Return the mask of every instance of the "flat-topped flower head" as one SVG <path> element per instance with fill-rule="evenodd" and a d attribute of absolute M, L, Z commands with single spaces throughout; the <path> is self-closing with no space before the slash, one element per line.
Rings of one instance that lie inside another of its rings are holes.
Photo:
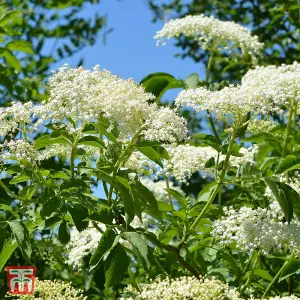
<path fill-rule="evenodd" d="M 181 91 L 175 100 L 176 106 L 189 106 L 195 109 L 196 112 L 209 110 L 215 114 L 217 118 L 232 123 L 237 126 L 242 125 L 245 116 L 250 112 L 252 117 L 259 114 L 278 113 L 282 113 L 283 106 L 289 106 L 292 101 L 299 103 L 300 95 L 300 70 L 298 62 L 291 65 L 283 65 L 278 68 L 274 66 L 264 67 L 259 67 L 248 72 L 242 80 L 242 84 L 236 86 L 231 85 L 218 91 L 211 91 L 203 87 Z"/>
<path fill-rule="evenodd" d="M 211 49 L 227 49 L 232 50 L 239 49 L 243 54 L 248 53 L 254 60 L 258 54 L 259 55 L 263 47 L 263 43 L 260 43 L 257 36 L 252 36 L 249 29 L 230 21 L 220 21 L 212 16 L 208 17 L 203 15 L 197 15 L 193 16 L 189 15 L 183 18 L 171 20 L 165 24 L 161 30 L 157 32 L 154 38 L 158 40 L 157 44 L 164 44 L 165 40 L 175 37 L 179 37 L 182 35 L 193 38 L 197 41 L 202 48 L 210 50 Z"/>
<path fill-rule="evenodd" d="M 178 115 L 174 111 L 167 107 L 163 108 L 151 102 L 155 99 L 154 95 L 145 92 L 144 88 L 136 83 L 131 79 L 124 80 L 106 70 L 100 70 L 97 65 L 92 71 L 83 69 L 82 67 L 75 69 L 65 66 L 54 72 L 48 83 L 50 97 L 44 105 L 36 108 L 36 112 L 44 119 L 50 119 L 54 122 L 65 122 L 70 118 L 75 122 L 77 129 L 82 130 L 81 125 L 87 122 L 97 122 L 102 115 L 110 122 L 110 129 L 117 125 L 119 133 L 119 140 L 127 140 L 131 137 L 143 127 L 143 132 L 145 139 L 172 142 L 181 141 L 187 137 L 187 133 L 186 120 Z M 74 131 L 73 125 L 69 124 L 69 131 Z"/>
<path fill-rule="evenodd" d="M 289 223 L 285 222 L 283 213 L 277 202 L 273 202 L 268 208 L 260 208 L 254 209 L 247 207 L 243 207 L 237 211 L 232 208 L 225 208 L 224 211 L 225 216 L 215 222 L 212 235 L 218 239 L 221 245 L 235 245 L 239 250 L 252 252 L 252 251 L 260 249 L 266 255 L 273 251 L 286 252 L 287 250 L 297 255 L 300 253 L 300 239 L 299 234 L 300 226 L 300 222 L 294 219 Z"/>
<path fill-rule="evenodd" d="M 191 299 L 195 300 L 197 299 L 208 300 L 212 299 L 221 300 L 221 299 L 236 300 L 241 299 L 236 291 L 232 289 L 230 290 L 228 285 L 214 278 L 209 279 L 204 277 L 199 278 L 183 276 L 178 278 L 171 279 L 170 277 L 163 280 L 158 279 L 150 283 L 144 284 L 140 284 L 140 293 L 134 287 L 130 285 L 124 289 L 122 300 L 128 299 L 129 300 L 148 300 L 166 300 L 177 299 L 186 300 Z"/>

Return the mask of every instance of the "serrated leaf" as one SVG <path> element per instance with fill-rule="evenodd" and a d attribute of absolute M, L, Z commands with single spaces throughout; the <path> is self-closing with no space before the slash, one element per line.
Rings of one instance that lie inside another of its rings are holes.
<path fill-rule="evenodd" d="M 137 151 L 138 150 L 147 157 L 151 160 L 153 161 L 162 167 L 163 167 L 163 163 L 162 165 L 160 154 L 155 150 L 152 147 L 148 146 L 146 147 L 137 147 Z"/>
<path fill-rule="evenodd" d="M 129 191 L 124 187 L 120 185 L 119 187 L 120 195 L 121 198 L 123 202 L 125 214 L 125 219 L 127 224 L 130 224 L 134 217 L 134 202 L 132 197 Z"/>
<path fill-rule="evenodd" d="M 88 224 L 88 221 L 85 221 L 89 214 L 88 209 L 84 206 L 80 204 L 74 203 L 71 205 L 73 206 L 69 205 L 68 210 L 72 217 L 74 223 L 76 227 L 79 232 L 87 228 Z"/>
<path fill-rule="evenodd" d="M 121 280 L 129 265 L 129 259 L 126 253 L 120 244 L 117 244 L 114 248 L 110 253 L 105 262 L 105 277 L 106 281 L 105 284 L 105 288 L 108 288 L 115 285 L 116 284 Z"/>
<path fill-rule="evenodd" d="M 276 170 L 276 174 L 281 174 L 281 173 L 295 169 L 300 169 L 300 162 L 299 158 L 295 155 L 287 155 L 281 162 Z"/>
<path fill-rule="evenodd" d="M 14 236 L 16 239 L 21 250 L 23 257 L 28 261 L 30 261 L 32 250 L 30 241 L 29 232 L 25 225 L 20 221 L 9 221 L 6 223 L 8 223 Z"/>
<path fill-rule="evenodd" d="M 98 207 L 99 207 L 96 212 L 95 212 L 89 216 L 89 219 L 93 220 L 98 221 L 105 224 L 112 224 L 113 222 L 113 214 L 110 207 L 104 204 L 99 204 Z"/>
<path fill-rule="evenodd" d="M 202 189 L 198 195 L 197 200 L 197 202 L 204 202 L 208 201 L 209 198 L 211 194 L 214 190 L 216 188 L 217 184 L 216 182 L 211 182 L 213 183 L 206 184 L 203 189 Z"/>
<path fill-rule="evenodd" d="M 265 181 L 271 190 L 273 194 L 278 202 L 284 214 L 287 221 L 290 222 L 293 216 L 293 201 L 288 198 L 287 197 L 285 193 L 281 187 L 281 183 L 279 183 L 270 178 L 265 178 Z"/>
<path fill-rule="evenodd" d="M 149 270 L 151 267 L 152 258 L 152 254 L 149 247 L 141 235 L 135 232 L 123 232 L 121 236 L 131 244 L 136 255 L 146 270 Z"/>
<path fill-rule="evenodd" d="M 49 177 L 56 179 L 63 179 L 67 180 L 71 179 L 69 177 L 65 172 L 61 171 L 57 171 L 57 172 L 52 173 Z"/>
<path fill-rule="evenodd" d="M 96 147 L 102 149 L 106 148 L 105 147 L 105 145 L 103 141 L 99 138 L 95 136 L 84 136 L 79 140 L 78 145 L 86 145 Z"/>
<path fill-rule="evenodd" d="M 108 251 L 111 250 L 112 247 L 114 243 L 116 236 L 116 235 L 113 231 L 108 229 L 104 233 L 101 237 L 101 238 L 97 247 L 89 262 L 90 266 L 90 271 L 94 269 L 100 262 Z"/>
<path fill-rule="evenodd" d="M 183 80 L 184 87 L 187 89 L 194 89 L 198 87 L 199 77 L 200 76 L 196 73 L 194 73 L 190 74 L 185 80 Z"/>
<path fill-rule="evenodd" d="M 255 275 L 265 279 L 269 281 L 272 281 L 273 279 L 273 278 L 269 273 L 268 271 L 261 269 L 255 269 L 254 273 Z"/>
<path fill-rule="evenodd" d="M 22 174 L 18 175 L 14 177 L 10 180 L 9 184 L 18 184 L 18 183 L 27 181 L 31 179 L 30 176 L 29 176 L 25 174 Z"/>
<path fill-rule="evenodd" d="M 59 144 L 67 144 L 71 146 L 73 144 L 65 138 L 63 137 L 51 138 L 51 136 L 49 135 L 44 135 L 35 140 L 35 142 L 34 146 L 37 150 L 45 147 L 50 145 Z"/>
<path fill-rule="evenodd" d="M 53 213 L 57 211 L 62 204 L 60 199 L 57 197 L 51 197 L 44 203 L 40 211 L 40 214 L 43 219 L 50 216 Z"/>
<path fill-rule="evenodd" d="M 19 40 L 14 40 L 8 43 L 7 43 L 5 47 L 10 50 L 13 51 L 19 51 L 24 52 L 29 54 L 34 55 L 34 52 L 33 52 L 31 43 L 27 41 Z"/>
<path fill-rule="evenodd" d="M 5 265 L 7 261 L 11 256 L 15 250 L 18 246 L 18 242 L 15 240 L 9 239 L 4 245 L 0 254 L 0 271 L 2 270 Z"/>

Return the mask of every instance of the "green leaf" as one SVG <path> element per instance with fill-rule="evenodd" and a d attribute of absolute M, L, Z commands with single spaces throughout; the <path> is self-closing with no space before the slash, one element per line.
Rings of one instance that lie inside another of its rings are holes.
<path fill-rule="evenodd" d="M 298 193 L 291 187 L 288 185 L 284 183 L 277 183 L 285 194 L 286 198 L 290 201 L 292 202 L 293 207 L 293 211 L 298 219 L 299 221 L 300 219 L 300 197 Z"/>
<path fill-rule="evenodd" d="M 196 144 L 197 145 L 205 145 L 210 146 L 219 152 L 222 150 L 220 145 L 215 137 L 216 136 L 205 134 L 193 134 L 193 136 L 192 137 Z"/>
<path fill-rule="evenodd" d="M 151 267 L 152 258 L 152 254 L 149 247 L 141 235 L 135 232 L 124 232 L 120 235 L 131 244 L 136 255 L 146 270 L 149 270 Z"/>
<path fill-rule="evenodd" d="M 12 52 L 8 50 L 5 50 L 2 52 L 5 58 L 7 63 L 10 67 L 19 71 L 23 68 L 22 67 L 20 61 L 16 58 L 18 57 L 14 56 Z"/>
<path fill-rule="evenodd" d="M 199 192 L 197 199 L 197 202 L 207 202 L 211 194 L 214 190 L 216 188 L 217 184 L 216 182 L 211 182 L 213 183 L 206 184 L 203 189 Z"/>
<path fill-rule="evenodd" d="M 78 145 L 87 145 L 95 147 L 102 149 L 106 148 L 105 147 L 105 145 L 103 141 L 99 138 L 95 136 L 84 136 L 79 140 Z"/>
<path fill-rule="evenodd" d="M 57 197 L 51 197 L 44 203 L 40 211 L 40 216 L 41 214 L 42 219 L 46 219 L 45 218 L 50 216 L 53 213 L 57 211 L 58 211 L 59 207 L 62 205 L 61 200 Z"/>
<path fill-rule="evenodd" d="M 134 194 L 134 196 L 139 198 L 142 202 L 144 202 L 146 201 L 151 207 L 157 211 L 158 211 L 158 206 L 157 201 L 152 192 L 146 187 L 139 182 L 139 180 L 136 180 L 134 184 L 131 184 L 131 189 Z"/>
<path fill-rule="evenodd" d="M 28 261 L 30 261 L 30 259 L 32 251 L 31 245 L 30 243 L 29 232 L 25 225 L 20 221 L 10 221 L 6 222 L 8 223 L 11 229 L 13 234 L 17 241 L 22 253 L 23 257 Z"/>
<path fill-rule="evenodd" d="M 186 89 L 194 89 L 198 87 L 199 77 L 200 76 L 196 73 L 194 73 L 190 74 L 184 81 L 183 79 L 183 84 Z"/>
<path fill-rule="evenodd" d="M 0 254 L 0 271 L 2 270 L 5 265 L 7 261 L 11 256 L 15 250 L 18 246 L 18 242 L 15 240 L 16 241 L 12 241 L 12 239 L 9 239 L 4 245 Z"/>
<path fill-rule="evenodd" d="M 268 271 L 261 269 L 255 269 L 254 273 L 255 275 L 265 279 L 269 281 L 272 281 L 273 279 L 273 278 L 269 273 Z"/>
<path fill-rule="evenodd" d="M 58 235 L 59 239 L 59 241 L 63 244 L 67 244 L 70 240 L 70 229 L 67 221 L 65 220 L 63 220 L 59 227 Z"/>
<path fill-rule="evenodd" d="M 27 41 L 19 40 L 15 40 L 6 44 L 6 48 L 12 51 L 19 51 L 24 52 L 29 54 L 34 55 L 34 52 L 33 52 L 31 43 Z"/>
<path fill-rule="evenodd" d="M 151 160 L 153 161 L 162 167 L 163 167 L 163 163 L 162 165 L 160 154 L 155 150 L 152 147 L 148 146 L 146 147 L 137 147 L 137 151 L 138 150 L 147 157 Z"/>
<path fill-rule="evenodd" d="M 105 284 L 105 288 L 108 288 L 115 285 L 116 284 L 121 280 L 129 265 L 129 259 L 126 253 L 120 244 L 117 244 L 114 248 L 110 253 L 105 262 L 105 277 L 106 281 Z"/>
<path fill-rule="evenodd" d="M 29 176 L 25 174 L 21 174 L 16 176 L 15 176 L 10 180 L 9 184 L 18 184 L 18 183 L 27 181 L 31 179 L 30 176 Z"/>
<path fill-rule="evenodd" d="M 290 258 L 290 260 L 286 262 L 283 268 L 281 275 L 280 274 L 279 282 L 286 279 L 296 273 L 300 271 L 300 259 Z"/>
<path fill-rule="evenodd" d="M 132 197 L 129 191 L 124 187 L 120 185 L 119 187 L 120 195 L 121 198 L 123 202 L 125 213 L 125 219 L 127 224 L 128 224 L 133 220 L 134 216 L 134 202 Z"/>
<path fill-rule="evenodd" d="M 88 224 L 88 221 L 85 221 L 89 214 L 88 209 L 84 206 L 80 204 L 74 203 L 73 202 L 72 207 L 70 204 L 68 210 L 72 217 L 74 223 L 76 227 L 79 232 L 87 228 Z"/>
<path fill-rule="evenodd" d="M 68 180 L 70 179 L 68 175 L 64 172 L 62 171 L 58 171 L 53 173 L 48 177 L 56 179 L 63 179 Z"/>
<path fill-rule="evenodd" d="M 56 138 L 53 138 L 49 135 L 45 135 L 40 137 L 39 137 L 35 142 L 34 146 L 37 150 L 45 147 L 50 145 L 59 144 L 69 144 L 71 147 L 72 143 L 70 141 L 65 138 L 61 136 Z"/>
<path fill-rule="evenodd" d="M 243 139 L 244 142 L 250 142 L 259 143 L 268 142 L 272 147 L 276 149 L 280 152 L 282 149 L 282 147 L 279 139 L 275 136 L 269 133 L 259 133 Z"/>
<path fill-rule="evenodd" d="M 7 89 L 11 94 L 13 91 L 13 84 L 11 80 L 9 79 L 10 78 L 2 74 L 0 74 L 0 84 L 7 88 Z"/>
<path fill-rule="evenodd" d="M 271 190 L 272 192 L 279 204 L 284 213 L 285 217 L 288 222 L 290 222 L 293 216 L 293 202 L 288 198 L 287 197 L 283 189 L 282 188 L 282 184 L 277 182 L 270 178 L 265 178 L 265 181 Z"/>
<path fill-rule="evenodd" d="M 239 278 L 241 277 L 242 271 L 239 265 L 232 255 L 224 251 L 222 252 L 221 253 L 222 258 L 223 257 L 226 262 L 228 262 L 236 277 Z"/>
<path fill-rule="evenodd" d="M 151 93 L 157 97 L 157 100 L 159 100 L 167 90 L 177 88 L 181 88 L 182 84 L 180 80 L 176 80 L 173 76 L 167 73 L 162 72 L 158 72 L 149 75 L 142 79 L 140 83 L 144 86 L 146 92 L 147 92 Z"/>
<path fill-rule="evenodd" d="M 113 222 L 113 214 L 110 207 L 104 204 L 99 204 L 98 207 L 99 207 L 96 212 L 95 212 L 89 216 L 89 219 L 93 220 L 98 221 L 105 224 L 112 224 Z"/>
<path fill-rule="evenodd" d="M 281 173 L 295 169 L 300 169 L 300 162 L 299 157 L 298 159 L 296 155 L 287 155 L 281 162 L 276 170 L 276 174 L 281 174 Z"/>
<path fill-rule="evenodd" d="M 116 234 L 111 230 L 106 230 L 102 236 L 96 250 L 92 256 L 89 262 L 90 266 L 90 271 L 92 271 L 100 262 L 103 258 L 106 253 L 110 250 L 113 244 L 116 237 Z"/>

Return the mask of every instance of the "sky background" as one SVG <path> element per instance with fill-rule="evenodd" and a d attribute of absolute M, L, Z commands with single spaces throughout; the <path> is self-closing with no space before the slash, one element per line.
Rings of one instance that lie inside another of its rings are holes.
<path fill-rule="evenodd" d="M 138 82 L 148 74 L 156 72 L 166 72 L 171 74 L 177 78 L 185 78 L 191 73 L 196 72 L 203 75 L 203 71 L 200 65 L 195 63 L 189 58 L 183 60 L 179 58 L 174 57 L 178 50 L 174 45 L 174 40 L 170 40 L 166 46 L 162 46 L 156 47 L 156 40 L 152 39 L 155 34 L 162 26 L 163 22 L 155 23 L 151 22 L 153 15 L 145 0 L 102 0 L 100 4 L 87 6 L 82 14 L 87 17 L 92 17 L 96 12 L 100 15 L 107 15 L 108 27 L 114 29 L 107 37 L 106 44 L 103 44 L 103 39 L 101 35 L 95 45 L 86 48 L 66 61 L 72 66 L 76 66 L 80 58 L 84 57 L 84 68 L 91 68 L 98 63 L 101 69 L 106 69 L 123 78 L 127 78 L 131 77 Z"/>

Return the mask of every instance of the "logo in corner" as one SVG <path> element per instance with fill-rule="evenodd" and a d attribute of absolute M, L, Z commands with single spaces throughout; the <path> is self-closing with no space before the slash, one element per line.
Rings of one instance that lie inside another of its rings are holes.
<path fill-rule="evenodd" d="M 7 273 L 8 283 L 9 293 L 12 294 L 32 294 L 34 291 L 34 282 L 36 270 L 36 266 L 7 266 L 6 269 Z"/>

